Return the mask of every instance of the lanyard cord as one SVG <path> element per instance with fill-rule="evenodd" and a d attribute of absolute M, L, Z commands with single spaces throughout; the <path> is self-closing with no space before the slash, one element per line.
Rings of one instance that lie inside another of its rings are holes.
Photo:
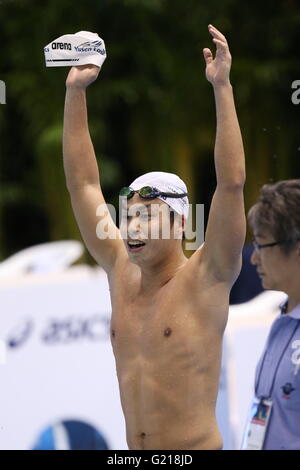
<path fill-rule="evenodd" d="M 281 354 L 276 367 L 271 385 L 270 390 L 267 397 L 260 397 L 263 398 L 270 398 L 272 394 L 274 388 L 275 382 L 280 365 L 287 350 L 289 345 L 299 326 L 300 325 L 300 321 L 296 321 L 296 326 L 294 329 Z M 257 397 L 257 393 L 259 385 L 259 384 L 264 366 L 266 357 L 268 351 L 268 347 L 264 354 L 260 369 L 256 383 L 255 390 L 255 394 Z"/>

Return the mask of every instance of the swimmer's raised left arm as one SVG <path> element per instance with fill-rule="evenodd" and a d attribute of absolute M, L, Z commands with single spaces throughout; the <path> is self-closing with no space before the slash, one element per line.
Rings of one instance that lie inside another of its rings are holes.
<path fill-rule="evenodd" d="M 214 26 L 209 25 L 208 29 L 216 46 L 216 54 L 214 59 L 210 49 L 205 48 L 203 52 L 206 64 L 206 77 L 213 86 L 216 106 L 217 126 L 214 157 L 217 180 L 217 187 L 214 194 L 210 210 L 204 245 L 201 251 L 201 260 L 205 262 L 209 270 L 217 280 L 232 285 L 241 270 L 241 252 L 245 239 L 246 227 L 243 192 L 245 180 L 245 159 L 242 138 L 235 107 L 232 87 L 230 81 L 231 56 L 226 38 Z"/>

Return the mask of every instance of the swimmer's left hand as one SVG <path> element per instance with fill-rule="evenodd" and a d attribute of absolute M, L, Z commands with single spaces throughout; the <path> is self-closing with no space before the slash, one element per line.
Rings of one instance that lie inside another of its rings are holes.
<path fill-rule="evenodd" d="M 229 73 L 230 75 L 231 61 L 231 56 L 227 42 L 225 36 L 212 25 L 208 25 L 208 29 L 213 38 L 213 41 L 216 45 L 216 54 L 213 60 L 213 55 L 210 49 L 206 48 L 203 49 L 203 53 L 206 64 L 206 77 L 208 81 L 212 83 L 213 86 L 221 86 L 230 84 Z"/>

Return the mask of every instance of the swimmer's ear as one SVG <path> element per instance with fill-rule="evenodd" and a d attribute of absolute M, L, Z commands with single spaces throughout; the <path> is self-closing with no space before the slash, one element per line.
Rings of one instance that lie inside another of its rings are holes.
<path fill-rule="evenodd" d="M 213 56 L 211 50 L 208 48 L 204 48 L 203 51 L 204 58 L 207 66 L 209 64 L 213 61 Z"/>

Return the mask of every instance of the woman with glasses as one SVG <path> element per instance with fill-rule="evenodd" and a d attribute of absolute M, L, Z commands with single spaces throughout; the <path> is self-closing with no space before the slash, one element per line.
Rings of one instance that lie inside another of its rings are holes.
<path fill-rule="evenodd" d="M 275 184 L 264 185 L 261 190 L 259 200 L 249 211 L 248 218 L 254 234 L 254 249 L 251 260 L 255 266 L 265 289 L 284 291 L 287 295 L 287 299 L 281 306 L 281 313 L 276 319 L 271 328 L 265 349 L 257 367 L 255 383 L 255 396 L 244 439 L 243 448 L 254 449 L 300 449 L 300 179 L 281 181 Z"/>

